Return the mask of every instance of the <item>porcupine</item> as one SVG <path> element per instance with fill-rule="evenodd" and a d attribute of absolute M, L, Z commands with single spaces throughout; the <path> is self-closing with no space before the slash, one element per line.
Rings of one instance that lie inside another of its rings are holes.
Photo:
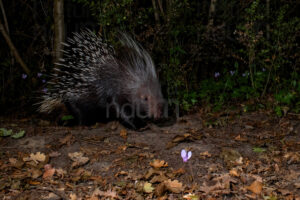
<path fill-rule="evenodd" d="M 136 129 L 137 122 L 143 121 L 144 118 L 161 118 L 164 102 L 159 81 L 156 72 L 154 64 L 148 52 L 138 43 L 126 34 L 121 33 L 119 38 L 121 43 L 121 48 L 117 51 L 110 45 L 103 41 L 101 37 L 97 36 L 91 30 L 85 30 L 78 33 L 74 33 L 73 37 L 67 39 L 67 43 L 63 43 L 64 47 L 63 51 L 64 55 L 55 68 L 56 73 L 53 73 L 53 78 L 48 84 L 48 91 L 42 96 L 42 100 L 39 109 L 40 112 L 49 113 L 55 109 L 58 105 L 65 104 L 70 113 L 77 119 L 79 124 L 87 124 L 94 123 L 97 118 L 109 118 L 113 116 L 119 118 L 124 124 Z"/>

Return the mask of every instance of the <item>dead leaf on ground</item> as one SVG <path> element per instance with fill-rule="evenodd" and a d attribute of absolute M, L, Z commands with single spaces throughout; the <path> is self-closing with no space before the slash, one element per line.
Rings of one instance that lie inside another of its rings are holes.
<path fill-rule="evenodd" d="M 243 137 L 239 134 L 239 135 L 234 138 L 234 140 L 239 141 L 247 141 L 247 138 Z"/>
<path fill-rule="evenodd" d="M 160 183 L 165 181 L 169 179 L 163 174 L 160 175 L 156 176 L 155 176 L 149 181 L 152 183 Z"/>
<path fill-rule="evenodd" d="M 40 169 L 33 169 L 29 170 L 29 171 L 31 178 L 35 179 L 41 176 L 43 173 Z"/>
<path fill-rule="evenodd" d="M 214 192 L 218 191 L 225 194 L 226 193 L 227 193 L 230 188 L 230 184 L 233 183 L 234 183 L 238 182 L 227 173 L 223 174 L 220 174 L 220 175 L 216 177 L 211 180 L 213 182 L 215 182 L 215 185 L 211 185 L 210 183 L 206 182 L 205 181 L 201 187 L 200 185 L 200 191 L 202 191 L 208 194 L 214 191 Z"/>
<path fill-rule="evenodd" d="M 127 139 L 127 133 L 126 129 L 122 129 L 120 132 L 120 136 L 125 139 Z"/>
<path fill-rule="evenodd" d="M 73 135 L 69 133 L 70 134 L 67 134 L 64 138 L 60 139 L 59 140 L 60 145 L 65 145 L 65 144 L 69 145 L 73 143 L 74 139 L 74 136 Z"/>
<path fill-rule="evenodd" d="M 179 193 L 183 191 L 184 189 L 183 184 L 177 180 L 171 181 L 173 180 L 168 179 L 170 180 L 164 181 L 164 183 L 166 187 L 170 192 Z"/>
<path fill-rule="evenodd" d="M 38 152 L 35 154 L 31 153 L 29 157 L 25 157 L 24 156 L 23 161 L 27 162 L 30 161 L 34 161 L 37 165 L 39 162 L 43 162 L 47 159 L 46 158 L 45 154 Z"/>
<path fill-rule="evenodd" d="M 191 193 L 184 195 L 183 198 L 189 200 L 197 200 L 200 198 L 196 195 Z"/>
<path fill-rule="evenodd" d="M 236 177 L 240 177 L 241 172 L 240 171 L 238 168 L 232 168 L 229 172 L 229 174 Z"/>
<path fill-rule="evenodd" d="M 55 172 L 55 168 L 51 168 L 53 167 L 49 164 L 46 164 L 44 167 L 45 171 L 43 175 L 43 179 L 51 179 L 53 176 Z"/>
<path fill-rule="evenodd" d="M 143 191 L 146 193 L 153 193 L 151 192 L 155 189 L 152 187 L 152 184 L 148 182 L 145 182 L 143 187 Z"/>
<path fill-rule="evenodd" d="M 243 162 L 243 158 L 239 152 L 237 150 L 229 148 L 222 148 L 222 152 L 221 152 L 220 156 L 224 161 L 227 165 L 227 166 L 238 165 L 242 164 Z"/>
<path fill-rule="evenodd" d="M 289 164 L 294 163 L 300 163 L 300 153 L 296 152 L 289 152 L 285 154 L 284 157 L 287 161 Z"/>
<path fill-rule="evenodd" d="M 73 193 L 72 193 L 68 196 L 70 196 L 70 200 L 77 200 L 77 195 Z"/>
<path fill-rule="evenodd" d="M 298 189 L 300 189 L 300 182 L 296 182 L 298 183 L 294 183 L 294 186 Z"/>
<path fill-rule="evenodd" d="M 158 174 L 158 175 L 162 173 L 158 170 L 154 168 L 150 168 L 145 175 L 144 177 L 147 181 L 152 175 L 157 174 Z"/>
<path fill-rule="evenodd" d="M 163 160 L 155 159 L 154 161 L 150 162 L 150 166 L 154 167 L 155 168 L 168 167 L 168 163 Z"/>
<path fill-rule="evenodd" d="M 60 168 L 56 169 L 56 175 L 61 178 L 65 178 L 64 177 L 67 173 L 67 171 L 62 169 L 63 168 Z"/>
<path fill-rule="evenodd" d="M 173 171 L 173 174 L 176 175 L 181 175 L 185 173 L 185 169 L 181 168 L 180 168 L 177 170 Z"/>
<path fill-rule="evenodd" d="M 98 196 L 108 198 L 116 199 L 120 199 L 120 198 L 115 191 L 111 190 L 103 191 L 98 190 L 100 189 L 96 189 L 96 191 L 94 191 L 93 195 L 96 196 Z"/>
<path fill-rule="evenodd" d="M 262 182 L 256 181 L 254 181 L 251 185 L 246 187 L 246 189 L 247 189 L 251 191 L 256 194 L 260 194 L 262 191 L 262 186 L 263 186 Z"/>
<path fill-rule="evenodd" d="M 76 167 L 86 164 L 89 160 L 89 158 L 88 157 L 84 157 L 82 152 L 75 152 L 73 153 L 69 153 L 68 155 L 71 159 L 71 160 L 75 162 L 72 163 L 72 167 Z"/>
<path fill-rule="evenodd" d="M 203 158 L 210 158 L 212 155 L 207 151 L 200 153 L 200 156 Z"/>
<path fill-rule="evenodd" d="M 190 141 L 193 140 L 192 135 L 187 133 L 186 134 L 180 135 L 176 135 L 167 145 L 167 149 L 169 149 L 177 145 L 178 143 L 186 141 Z"/>
<path fill-rule="evenodd" d="M 160 197 L 166 192 L 166 188 L 164 183 L 160 183 L 155 189 L 155 195 L 159 197 Z"/>
<path fill-rule="evenodd" d="M 12 166 L 19 169 L 23 166 L 24 162 L 19 160 L 15 158 L 9 158 L 9 161 Z"/>
<path fill-rule="evenodd" d="M 53 152 L 52 151 L 49 155 L 49 157 L 58 157 L 62 154 L 56 151 Z"/>

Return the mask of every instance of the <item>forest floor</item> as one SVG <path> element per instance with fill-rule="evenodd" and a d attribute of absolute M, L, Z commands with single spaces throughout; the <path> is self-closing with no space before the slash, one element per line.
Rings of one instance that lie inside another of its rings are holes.
<path fill-rule="evenodd" d="M 1 118 L 0 125 L 2 133 L 10 136 L 0 137 L 0 199 L 52 199 L 87 199 L 91 200 L 104 199 L 249 199 L 300 199 L 300 117 L 296 115 L 290 115 L 280 118 L 269 112 L 265 111 L 246 113 L 239 111 L 222 112 L 210 114 L 198 113 L 181 117 L 173 125 L 161 127 L 151 124 L 142 131 L 135 131 L 126 129 L 117 122 L 111 122 L 107 124 L 100 124 L 90 127 L 74 127 L 50 126 L 48 121 L 28 119 L 13 119 Z M 182 148 L 193 153 L 188 162 L 183 162 L 181 155 Z M 25 130 L 25 135 L 20 138 L 20 131 Z M 14 133 L 19 133 L 15 138 L 11 137 Z M 8 133 L 11 128 L 12 132 Z"/>

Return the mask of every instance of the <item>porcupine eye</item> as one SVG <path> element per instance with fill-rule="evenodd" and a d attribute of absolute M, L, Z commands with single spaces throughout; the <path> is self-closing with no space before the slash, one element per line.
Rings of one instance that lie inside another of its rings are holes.
<path fill-rule="evenodd" d="M 141 98 L 143 101 L 147 102 L 148 100 L 148 96 L 146 96 L 142 95 Z"/>

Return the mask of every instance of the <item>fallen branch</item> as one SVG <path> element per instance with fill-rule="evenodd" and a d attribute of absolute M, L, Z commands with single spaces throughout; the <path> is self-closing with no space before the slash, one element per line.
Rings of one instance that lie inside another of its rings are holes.
<path fill-rule="evenodd" d="M 0 19 L 0 32 L 1 32 L 9 47 L 15 57 L 17 61 L 21 66 L 28 76 L 29 74 L 30 76 L 30 71 L 29 69 L 20 56 L 17 50 L 11 40 L 5 29 L 4 25 L 2 23 Z"/>

